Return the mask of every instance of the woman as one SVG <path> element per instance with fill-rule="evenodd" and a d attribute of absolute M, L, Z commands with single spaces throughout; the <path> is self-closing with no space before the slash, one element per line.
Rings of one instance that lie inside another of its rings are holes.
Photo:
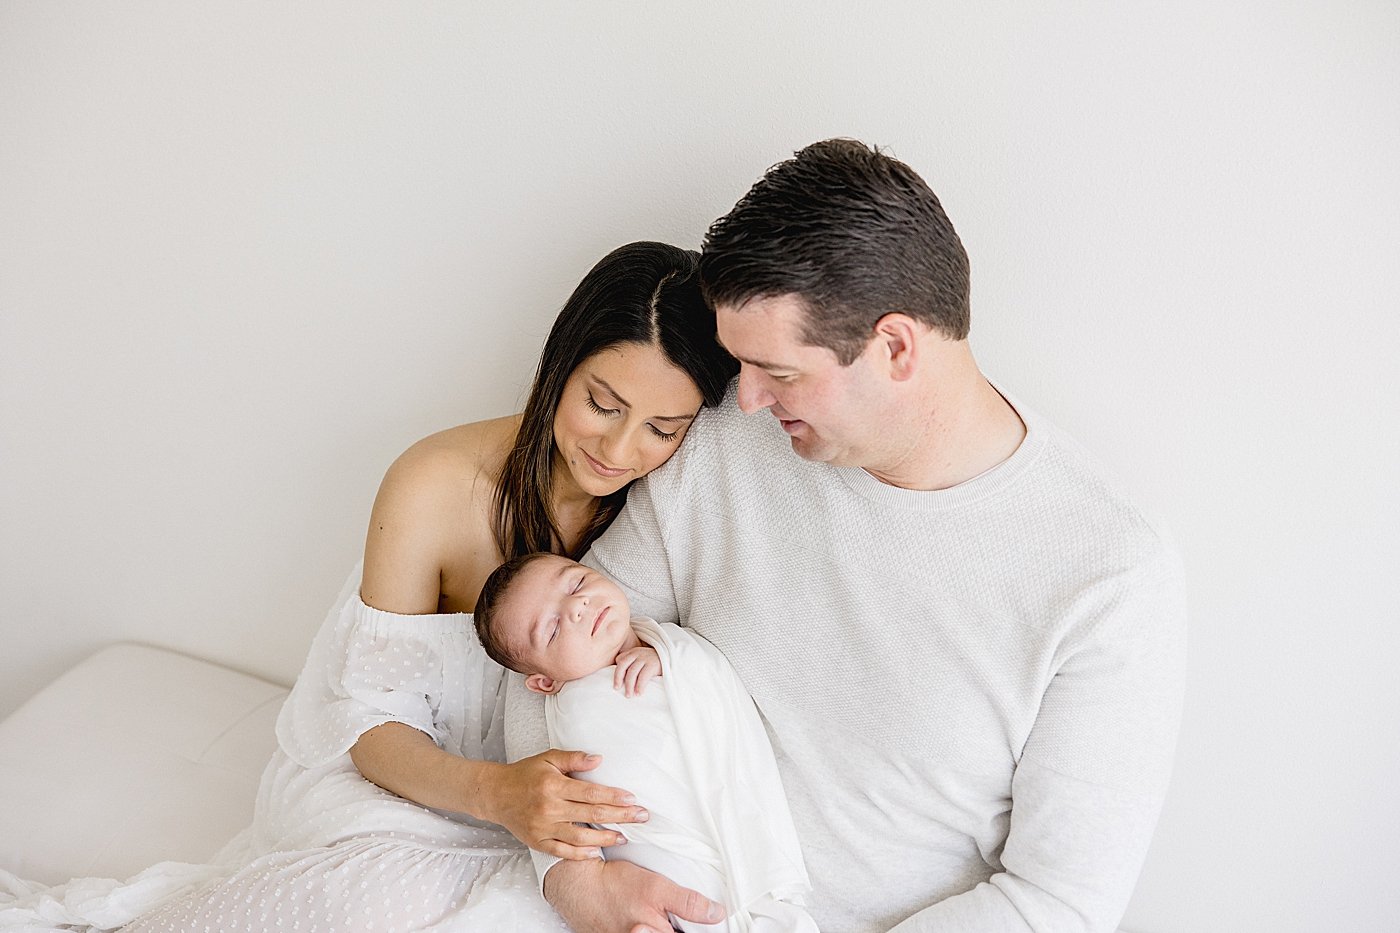
<path fill-rule="evenodd" d="M 502 671 L 481 652 L 468 616 L 484 578 L 506 558 L 541 549 L 577 557 L 618 514 L 631 482 L 665 462 L 679 446 L 701 405 L 717 405 L 738 366 L 714 341 L 714 320 L 699 292 L 696 254 L 656 242 L 624 245 L 603 258 L 579 284 L 550 331 L 526 409 L 519 415 L 452 428 L 416 443 L 389 468 L 373 507 L 364 558 L 319 634 L 278 722 L 279 748 L 262 779 L 254 824 L 218 857 L 242 870 L 138 918 L 127 930 L 418 930 L 423 929 L 538 930 L 565 927 L 538 894 L 526 845 L 564 857 L 586 857 L 617 841 L 615 833 L 574 825 L 586 821 L 625 821 L 639 814 L 618 791 L 574 780 L 565 773 L 591 767 L 583 753 L 553 751 L 513 764 L 504 764 Z"/>

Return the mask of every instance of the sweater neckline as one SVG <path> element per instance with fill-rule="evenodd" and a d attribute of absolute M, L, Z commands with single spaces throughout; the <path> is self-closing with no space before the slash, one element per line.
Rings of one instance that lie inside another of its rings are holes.
<path fill-rule="evenodd" d="M 1020 444 L 1010 457 L 979 474 L 954 486 L 936 490 L 916 490 L 895 486 L 882 482 L 863 469 L 856 467 L 834 467 L 838 476 L 851 491 L 872 502 L 897 509 L 912 511 L 938 511 L 958 508 L 999 493 L 1020 478 L 1039 456 L 1046 444 L 1046 431 L 1039 418 L 997 386 L 992 385 L 1018 415 L 1027 430 Z"/>

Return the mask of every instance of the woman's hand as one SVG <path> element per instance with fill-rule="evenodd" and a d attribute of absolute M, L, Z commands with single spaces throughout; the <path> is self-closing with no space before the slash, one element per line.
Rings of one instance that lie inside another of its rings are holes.
<path fill-rule="evenodd" d="M 642 646 L 626 650 L 618 654 L 615 660 L 616 668 L 613 688 L 623 690 L 626 698 L 641 694 L 650 680 L 661 675 L 661 665 L 656 649 L 646 646 Z"/>
<path fill-rule="evenodd" d="M 574 779 L 568 773 L 592 770 L 602 759 L 579 751 L 550 750 L 508 765 L 485 762 L 472 797 L 482 803 L 473 815 L 500 824 L 530 848 L 564 859 L 600 858 L 602 847 L 624 844 L 626 839 L 618 832 L 578 824 L 591 823 L 626 823 L 647 821 L 648 814 L 627 791 Z"/>

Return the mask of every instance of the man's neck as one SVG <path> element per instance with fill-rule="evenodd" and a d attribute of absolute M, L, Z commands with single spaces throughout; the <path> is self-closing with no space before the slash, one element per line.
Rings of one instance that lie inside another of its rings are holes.
<path fill-rule="evenodd" d="M 1017 412 L 981 374 L 969 354 L 958 362 L 956 371 L 943 373 L 907 429 L 908 444 L 903 451 L 895 451 L 885 468 L 866 467 L 867 472 L 885 484 L 916 490 L 944 490 L 975 478 L 1010 458 L 1025 437 L 1026 428 Z"/>

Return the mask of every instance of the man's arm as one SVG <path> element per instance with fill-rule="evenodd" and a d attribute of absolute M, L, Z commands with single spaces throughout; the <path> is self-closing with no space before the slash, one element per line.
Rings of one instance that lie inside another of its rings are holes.
<path fill-rule="evenodd" d="M 1011 826 L 1000 860 L 1004 870 L 970 890 L 926 908 L 896 926 L 897 933 L 949 933 L 953 931 L 1013 931 L 1025 933 L 1112 933 L 1125 911 L 1148 848 L 1166 790 L 1180 718 L 1185 652 L 1185 612 L 1180 578 L 1173 559 L 1164 556 L 1164 566 L 1145 571 L 1104 608 L 1099 623 L 1070 645 L 1044 696 L 1038 717 L 1013 776 Z"/>

